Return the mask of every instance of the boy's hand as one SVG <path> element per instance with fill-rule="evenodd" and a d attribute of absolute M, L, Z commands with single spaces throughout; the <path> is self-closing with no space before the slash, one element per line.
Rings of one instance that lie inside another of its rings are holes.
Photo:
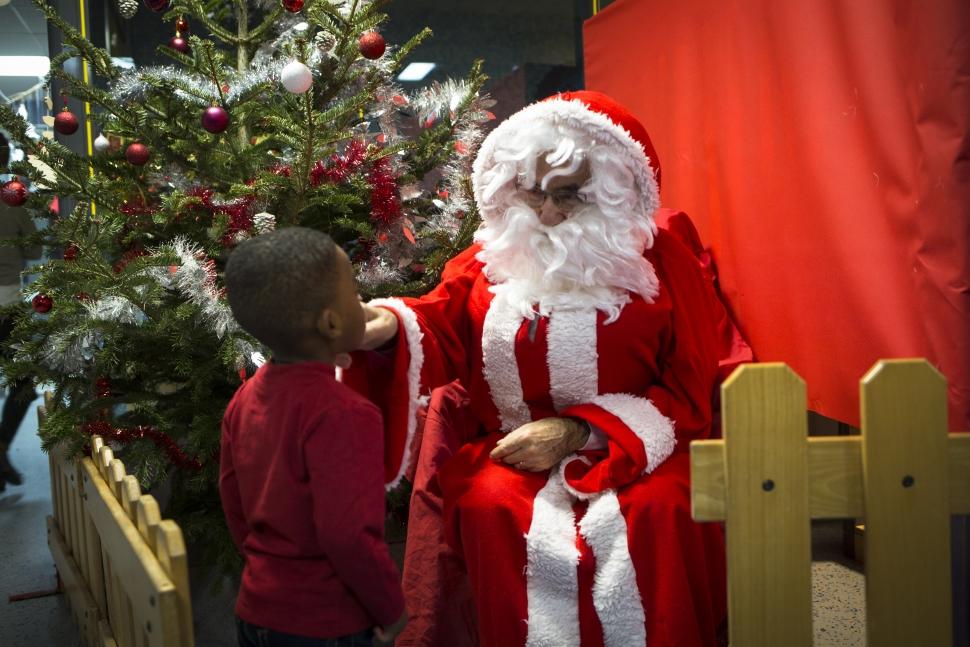
<path fill-rule="evenodd" d="M 398 620 L 393 624 L 387 627 L 374 627 L 375 640 L 375 644 L 381 646 L 393 644 L 394 640 L 401 632 L 405 627 L 408 621 L 407 613 L 405 611 Z"/>

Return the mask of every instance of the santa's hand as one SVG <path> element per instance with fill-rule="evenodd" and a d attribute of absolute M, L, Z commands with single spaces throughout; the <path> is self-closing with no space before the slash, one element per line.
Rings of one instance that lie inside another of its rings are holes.
<path fill-rule="evenodd" d="M 581 421 L 570 418 L 548 418 L 528 423 L 509 433 L 501 439 L 489 455 L 494 460 L 500 460 L 519 469 L 536 472 L 547 470 L 558 464 L 562 459 L 585 445 L 589 432 L 588 427 Z"/>
<path fill-rule="evenodd" d="M 388 309 L 361 304 L 365 314 L 365 331 L 360 350 L 371 350 L 381 347 L 396 336 L 398 329 L 398 322 L 396 316 Z"/>

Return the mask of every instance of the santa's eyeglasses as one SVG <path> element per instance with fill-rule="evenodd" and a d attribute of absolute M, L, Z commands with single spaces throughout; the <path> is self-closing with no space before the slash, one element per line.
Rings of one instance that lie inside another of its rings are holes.
<path fill-rule="evenodd" d="M 515 187 L 517 196 L 525 202 L 530 208 L 539 209 L 544 205 L 547 199 L 551 199 L 555 207 L 563 211 L 569 211 L 581 207 L 589 202 L 588 196 L 581 192 L 579 186 L 569 186 L 560 188 L 547 192 L 536 186 L 529 189 L 522 188 L 516 183 Z"/>

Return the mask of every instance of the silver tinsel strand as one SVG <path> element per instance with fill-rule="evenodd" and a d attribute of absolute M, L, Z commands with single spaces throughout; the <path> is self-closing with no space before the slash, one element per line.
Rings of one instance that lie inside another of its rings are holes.
<path fill-rule="evenodd" d="M 83 304 L 91 319 L 99 321 L 113 322 L 123 324 L 139 324 L 144 322 L 146 318 L 144 312 L 127 299 L 120 296 L 109 296 L 92 302 L 87 302 Z"/>

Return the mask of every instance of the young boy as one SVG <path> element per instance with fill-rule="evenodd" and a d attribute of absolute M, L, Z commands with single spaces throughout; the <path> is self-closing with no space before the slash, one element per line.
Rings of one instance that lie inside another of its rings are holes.
<path fill-rule="evenodd" d="M 380 641 L 391 641 L 406 623 L 399 573 L 384 542 L 383 433 L 379 409 L 335 379 L 335 356 L 359 347 L 365 324 L 348 256 L 326 235 L 311 229 L 290 227 L 246 241 L 232 252 L 225 272 L 230 307 L 242 327 L 272 350 L 272 358 L 238 389 L 224 415 L 221 446 L 220 491 L 228 526 L 246 562 L 236 606 L 239 647 L 307 646 L 334 647 L 370 645 L 375 632 Z"/>

